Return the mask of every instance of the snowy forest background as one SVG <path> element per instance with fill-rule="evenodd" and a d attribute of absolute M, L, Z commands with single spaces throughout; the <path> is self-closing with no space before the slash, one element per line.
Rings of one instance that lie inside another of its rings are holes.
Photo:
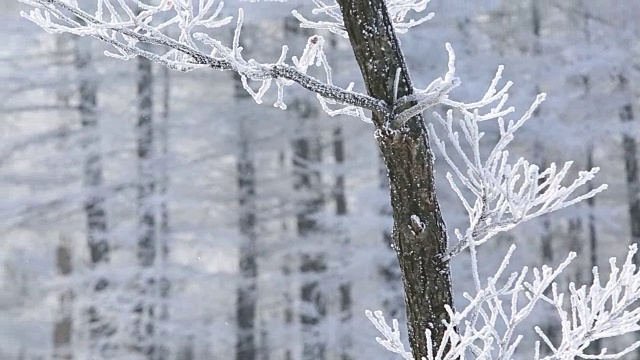
<path fill-rule="evenodd" d="M 394 252 L 389 244 L 391 220 L 388 191 L 371 125 L 350 118 L 326 116 L 312 95 L 296 87 L 288 88 L 288 111 L 255 104 L 232 73 L 209 70 L 174 73 L 146 60 L 121 61 L 103 56 L 104 46 L 97 41 L 65 35 L 49 35 L 18 15 L 23 6 L 14 0 L 1 0 L 0 30 L 3 35 L 0 63 L 0 359 L 139 359 L 152 346 L 158 359 L 306 360 L 302 349 L 310 344 L 324 349 L 324 359 L 395 359 L 375 342 L 376 331 L 363 314 L 366 309 L 379 309 L 404 323 L 402 288 Z M 598 165 L 602 170 L 593 187 L 605 181 L 610 189 L 588 201 L 522 226 L 479 248 L 487 274 L 494 270 L 511 242 L 519 245 L 512 267 L 555 265 L 571 250 L 580 254 L 560 283 L 591 283 L 591 266 L 601 265 L 604 278 L 609 257 L 625 255 L 628 244 L 640 242 L 639 126 L 636 117 L 640 104 L 640 2 L 621 0 L 432 0 L 430 7 L 436 17 L 400 38 L 415 81 L 427 83 L 447 69 L 444 41 L 456 48 L 458 73 L 464 84 L 453 94 L 472 99 L 483 93 L 500 63 L 505 65 L 505 78 L 516 82 L 509 102 L 523 113 L 538 92 L 547 92 L 547 101 L 522 131 L 512 151 L 544 165 L 575 159 L 575 171 Z M 282 42 L 301 48 L 309 36 L 290 15 L 291 9 L 305 10 L 303 0 L 283 3 L 230 2 L 224 10 L 233 14 L 239 5 L 246 9 L 243 41 L 248 53 L 276 60 Z M 342 85 L 361 79 L 348 43 L 329 37 L 334 78 Z M 446 165 L 436 152 L 440 200 L 449 232 L 464 222 L 464 211 L 445 181 Z M 456 301 L 472 282 L 464 253 L 452 263 Z M 534 319 L 551 334 L 558 321 L 542 306 Z M 530 323 L 521 329 L 526 339 L 535 337 Z M 591 346 L 622 347 L 629 339 Z M 498 135 L 488 132 L 486 142 L 491 145 Z"/>

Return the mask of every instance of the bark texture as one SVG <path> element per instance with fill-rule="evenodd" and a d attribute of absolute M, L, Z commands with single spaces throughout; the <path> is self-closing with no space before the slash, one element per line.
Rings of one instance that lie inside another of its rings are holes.
<path fill-rule="evenodd" d="M 109 264 L 110 250 L 109 241 L 107 235 L 108 226 L 104 192 L 103 187 L 104 183 L 99 118 L 97 111 L 97 100 L 98 86 L 92 56 L 91 39 L 79 37 L 74 40 L 74 65 L 78 75 L 78 89 L 79 101 L 78 108 L 82 130 L 81 146 L 84 152 L 83 167 L 83 188 L 86 193 L 83 206 L 86 220 L 87 242 L 89 249 L 92 268 L 98 268 Z M 94 296 L 88 309 L 88 315 L 90 338 L 90 348 L 92 353 L 106 353 L 113 345 L 107 340 L 115 331 L 114 326 L 106 322 L 101 313 L 99 296 L 107 291 L 109 281 L 104 276 L 94 281 L 93 290 Z"/>
<path fill-rule="evenodd" d="M 253 123 L 241 113 L 237 120 L 239 128 L 239 151 L 237 159 L 237 176 L 239 211 L 239 228 L 241 236 L 241 242 L 239 248 L 239 261 L 240 283 L 237 290 L 236 318 L 237 316 L 236 360 L 253 360 L 257 358 L 255 332 L 256 325 L 257 289 L 257 276 L 258 272 L 257 261 L 257 227 L 256 190 L 255 166 L 252 133 L 248 124 Z M 244 90 L 239 76 L 235 73 L 235 96 L 240 104 L 250 99 L 250 95 Z"/>
<path fill-rule="evenodd" d="M 322 360 L 326 358 L 326 343 L 323 333 L 319 327 L 326 317 L 327 313 L 326 297 L 322 290 L 320 281 L 327 270 L 326 255 L 317 245 L 320 226 L 317 219 L 318 213 L 322 210 L 324 203 L 322 192 L 321 175 L 317 165 L 322 161 L 320 140 L 318 135 L 308 136 L 306 133 L 317 115 L 317 110 L 304 100 L 298 99 L 291 106 L 300 116 L 299 136 L 292 144 L 293 151 L 294 187 L 297 193 L 301 198 L 297 207 L 296 223 L 298 236 L 305 241 L 309 247 L 301 256 L 299 269 L 302 280 L 300 298 L 303 309 L 299 312 L 302 329 L 302 360 Z M 317 134 L 317 130 L 312 133 Z"/>
<path fill-rule="evenodd" d="M 54 347 L 53 360 L 73 360 L 73 306 L 74 294 L 71 286 L 65 286 L 59 297 L 59 314 L 54 326 L 53 337 L 53 345 Z M 73 269 L 73 256 L 69 240 L 61 236 L 60 242 L 56 250 L 56 267 L 57 273 L 63 277 L 71 276 Z"/>
<path fill-rule="evenodd" d="M 393 111 L 373 113 L 378 143 L 384 157 L 389 177 L 394 221 L 393 240 L 402 272 L 407 312 L 409 337 L 414 358 L 427 357 L 425 330 L 430 329 L 433 344 L 440 344 L 445 328 L 442 322 L 448 318 L 444 305 L 453 306 L 449 263 L 441 260 L 447 246 L 445 227 L 436 197 L 433 173 L 433 157 L 428 142 L 428 137 L 422 116 L 413 117 L 401 128 L 394 131 L 387 130 L 387 123 L 392 119 Z M 340 4 L 346 28 L 369 95 L 385 101 L 392 110 L 396 99 L 412 93 L 413 89 L 405 61 L 383 0 L 341 0 Z M 399 68 L 401 72 L 396 94 L 394 94 L 396 73 Z"/>
<path fill-rule="evenodd" d="M 377 267 L 378 274 L 382 279 L 384 286 L 382 290 L 382 308 L 385 314 L 389 317 L 404 321 L 406 318 L 404 314 L 404 298 L 402 290 L 402 275 L 398 263 L 393 244 L 392 229 L 386 225 L 381 234 L 385 251 L 384 255 Z M 389 181 L 386 166 L 384 162 L 384 158 L 380 155 L 378 169 L 380 191 L 389 191 Z M 390 203 L 385 203 L 380 210 L 380 216 L 384 218 L 392 218 L 393 214 L 393 210 Z"/>
<path fill-rule="evenodd" d="M 157 260 L 158 252 L 156 208 L 155 203 L 157 199 L 157 172 L 154 167 L 155 155 L 155 143 L 153 113 L 153 80 L 152 63 L 149 59 L 138 57 L 137 62 L 137 104 L 138 116 L 136 130 L 138 173 L 137 196 L 137 260 L 141 270 L 138 286 L 140 299 L 134 309 L 135 316 L 134 337 L 134 350 L 149 360 L 157 360 L 161 358 L 161 354 L 155 340 L 157 328 L 156 323 L 158 316 L 157 299 L 153 299 L 157 295 L 158 279 L 154 268 Z"/>
<path fill-rule="evenodd" d="M 75 65 L 79 78 L 78 90 L 79 94 L 79 103 L 78 108 L 83 132 L 82 147 L 86 155 L 83 164 L 83 184 L 87 194 L 84 206 L 87 225 L 87 237 L 92 265 L 99 265 L 109 262 L 109 244 L 106 236 L 107 224 L 104 196 L 100 188 L 103 184 L 103 171 L 97 110 L 97 86 L 95 78 L 95 69 L 92 63 L 90 39 L 78 38 L 75 43 Z M 106 286 L 106 278 L 103 283 L 102 287 Z"/>
<path fill-rule="evenodd" d="M 327 356 L 326 334 L 321 327 L 327 316 L 327 298 L 320 280 L 325 277 L 328 269 L 326 252 L 319 246 L 321 226 L 317 218 L 325 205 L 323 194 L 322 176 L 319 166 L 322 162 L 321 132 L 318 125 L 319 108 L 306 98 L 298 97 L 289 106 L 298 118 L 292 147 L 294 177 L 293 184 L 296 195 L 296 225 L 298 237 L 305 242 L 305 248 L 300 256 L 299 271 L 301 280 L 299 320 L 301 325 L 302 360 L 324 360 Z M 287 18 L 285 22 L 285 34 L 291 37 L 292 42 L 302 42 L 312 35 L 311 31 L 301 28 L 295 19 Z"/>
<path fill-rule="evenodd" d="M 343 221 L 348 212 L 345 184 L 344 166 L 345 160 L 344 136 L 343 135 L 342 127 L 338 124 L 334 129 L 333 134 L 333 154 L 335 162 L 338 167 L 338 173 L 335 178 L 334 191 L 335 213 L 339 220 L 337 235 L 340 246 L 340 258 L 339 262 L 341 267 L 340 272 L 339 297 L 340 308 L 340 330 L 339 351 L 341 360 L 350 360 L 354 358 L 351 353 L 353 345 L 351 320 L 352 318 L 352 285 L 348 275 L 351 270 L 351 261 L 352 255 L 350 240 L 347 233 L 343 228 Z"/>

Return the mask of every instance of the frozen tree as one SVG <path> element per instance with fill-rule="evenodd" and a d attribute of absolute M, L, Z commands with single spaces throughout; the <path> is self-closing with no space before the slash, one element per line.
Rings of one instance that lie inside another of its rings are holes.
<path fill-rule="evenodd" d="M 498 89 L 502 67 L 479 101 L 461 102 L 450 99 L 450 92 L 461 84 L 456 74 L 454 49 L 447 43 L 448 71 L 423 88 L 413 86 L 397 35 L 431 18 L 432 14 L 422 16 L 428 1 L 412 0 L 371 0 L 313 1 L 316 7 L 311 17 L 294 12 L 302 27 L 329 31 L 349 40 L 364 81 L 366 93 L 356 92 L 353 83 L 343 87 L 335 84 L 325 51 L 325 39 L 316 33 L 309 37 L 301 55 L 288 59 L 288 46 L 283 46 L 280 57 L 273 63 L 244 58 L 240 41 L 244 12 L 239 9 L 233 39 L 228 46 L 213 36 L 213 29 L 231 24 L 231 17 L 222 17 L 222 4 L 215 1 L 165 0 L 151 4 L 134 1 L 139 13 L 123 1 L 98 0 L 95 9 L 80 8 L 71 0 L 22 0 L 36 9 L 23 15 L 50 32 L 67 32 L 82 36 L 92 36 L 112 46 L 108 55 L 124 59 L 139 56 L 181 71 L 209 68 L 232 71 L 240 76 L 244 89 L 259 103 L 274 82 L 277 88 L 275 106 L 286 109 L 284 88 L 296 84 L 316 94 L 323 109 L 331 115 L 350 115 L 372 123 L 372 131 L 383 155 L 389 181 L 394 224 L 392 239 L 402 273 L 411 351 L 406 351 L 399 340 L 398 327 L 389 328 L 379 314 L 369 316 L 386 337 L 379 342 L 406 359 L 435 359 L 464 357 L 469 351 L 477 358 L 510 358 L 520 339 L 514 336 L 515 328 L 540 299 L 557 307 L 562 326 L 562 342 L 554 344 L 539 330 L 542 340 L 553 350 L 555 358 L 582 356 L 582 351 L 591 340 L 637 330 L 638 311 L 624 311 L 638 298 L 635 268 L 631 263 L 632 251 L 621 271 L 612 263 L 612 278 L 603 288 L 595 277 L 591 289 L 571 287 L 572 314 L 562 309 L 562 296 L 551 283 L 572 257 L 554 270 L 547 267 L 534 271 L 534 281 L 525 281 L 526 269 L 511 276 L 505 285 L 496 285 L 513 249 L 485 287 L 478 276 L 476 247 L 523 222 L 594 196 L 602 187 L 576 197 L 575 191 L 594 177 L 597 169 L 579 173 L 577 179 L 565 186 L 570 163 L 558 168 L 553 163 L 543 170 L 523 159 L 510 163 L 506 148 L 517 131 L 530 117 L 545 97 L 541 94 L 520 118 L 505 120 L 515 109 L 505 107 L 511 82 Z M 445 117 L 435 116 L 444 126 L 448 141 L 464 165 L 461 169 L 445 149 L 445 143 L 431 133 L 454 173 L 447 178 L 468 213 L 469 225 L 465 231 L 456 231 L 452 246 L 448 247 L 445 228 L 435 191 L 433 161 L 427 129 L 422 113 L 437 105 L 450 108 Z M 470 305 L 460 311 L 454 310 L 450 274 L 450 259 L 468 248 L 471 254 L 476 295 L 469 295 Z M 478 123 L 497 120 L 500 139 L 486 159 L 480 152 L 479 143 L 482 136 Z M 296 142 L 294 152 L 298 161 L 313 162 L 312 141 L 304 139 Z M 315 225 L 311 216 L 321 203 L 313 198 L 307 213 L 299 216 L 299 230 L 311 231 Z M 301 272 L 323 270 L 324 258 L 308 256 L 302 259 Z M 317 285 L 310 282 L 303 284 L 302 294 L 321 306 Z M 317 343 L 307 347 L 310 358 L 323 358 L 323 339 L 314 339 Z M 300 175 L 298 185 L 311 189 L 317 175 Z M 455 123 L 460 124 L 463 136 L 472 152 L 464 152 Z M 512 299 L 510 316 L 502 306 L 502 296 Z M 524 307 L 517 307 L 519 294 L 529 296 Z M 166 36 L 164 30 L 177 29 L 177 37 Z M 322 308 L 318 306 L 315 316 L 308 324 L 318 321 Z M 505 333 L 497 329 L 496 320 L 504 321 Z M 312 76 L 312 72 L 320 72 L 325 80 Z M 143 263 L 149 263 L 150 255 L 142 257 Z M 543 293 L 551 286 L 551 296 Z"/>

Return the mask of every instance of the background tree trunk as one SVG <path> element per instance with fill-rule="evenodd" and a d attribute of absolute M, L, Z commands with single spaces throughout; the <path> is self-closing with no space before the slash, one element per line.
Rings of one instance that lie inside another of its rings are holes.
<path fill-rule="evenodd" d="M 595 207 L 595 197 L 592 197 L 586 200 L 588 209 L 588 229 L 589 251 L 589 270 L 593 269 L 594 266 L 598 266 L 598 241 L 596 229 Z M 596 339 L 589 345 L 590 353 L 599 354 L 602 348 L 601 339 Z M 587 151 L 587 157 L 586 168 L 589 169 L 594 167 L 593 154 L 593 147 L 591 144 Z M 594 189 L 592 182 L 587 182 L 587 193 Z M 595 279 L 593 272 L 589 271 L 590 277 L 588 282 L 592 284 Z"/>
<path fill-rule="evenodd" d="M 302 252 L 299 269 L 302 282 L 300 295 L 302 307 L 300 311 L 300 320 L 302 327 L 302 335 L 303 343 L 302 360 L 323 360 L 326 356 L 326 343 L 325 334 L 319 329 L 319 325 L 324 321 L 327 313 L 326 299 L 321 287 L 321 281 L 323 274 L 327 271 L 326 255 L 321 249 L 319 233 L 320 227 L 316 218 L 323 205 L 323 199 L 321 185 L 321 176 L 318 167 L 321 161 L 321 146 L 318 134 L 308 135 L 310 122 L 314 121 L 317 116 L 317 110 L 304 100 L 298 99 L 291 106 L 300 117 L 298 138 L 293 141 L 293 166 L 295 174 L 294 187 L 301 199 L 298 203 L 296 216 L 297 232 L 300 238 L 305 241 L 308 248 Z"/>
<path fill-rule="evenodd" d="M 84 208 L 86 220 L 87 242 L 90 254 L 90 266 L 94 269 L 106 266 L 109 261 L 110 249 L 107 234 L 107 219 L 105 203 L 101 142 L 99 123 L 99 117 L 97 113 L 97 90 L 96 71 L 92 57 L 91 39 L 80 37 L 75 37 L 74 42 L 75 67 L 79 78 L 78 86 L 79 102 L 78 107 L 82 131 L 81 146 L 84 154 L 83 165 L 83 185 L 85 193 Z M 113 325 L 107 324 L 100 314 L 99 303 L 100 294 L 107 291 L 109 282 L 105 277 L 101 276 L 92 282 L 93 298 L 88 309 L 89 331 L 89 349 L 92 354 L 103 353 L 110 347 L 106 338 L 114 333 Z"/>
<path fill-rule="evenodd" d="M 631 244 L 640 244 L 640 182 L 638 166 L 638 151 L 637 140 L 631 135 L 632 131 L 628 130 L 623 133 L 622 140 L 627 188 L 629 202 L 628 207 L 631 232 Z M 620 109 L 620 119 L 623 124 L 632 127 L 632 122 L 635 120 L 632 103 L 627 103 Z M 626 89 L 628 80 L 623 75 L 619 76 L 621 88 Z M 636 254 L 635 259 L 636 263 L 640 261 L 640 257 Z"/>
<path fill-rule="evenodd" d="M 153 112 L 153 71 L 152 62 L 145 58 L 137 57 L 137 83 L 138 117 L 136 129 L 137 141 L 138 178 L 137 193 L 137 254 L 138 264 L 141 268 L 141 275 L 138 281 L 140 299 L 135 306 L 135 323 L 134 349 L 150 360 L 156 360 L 156 347 L 154 343 L 156 311 L 154 301 L 156 295 L 157 281 L 154 267 L 157 255 L 156 216 L 156 208 L 155 204 L 157 187 L 155 163 L 155 150 Z"/>
<path fill-rule="evenodd" d="M 158 211 L 157 238 L 156 251 L 159 255 L 156 260 L 155 265 L 158 282 L 157 294 L 158 298 L 158 315 L 157 326 L 158 330 L 155 334 L 155 343 L 157 347 L 157 359 L 168 359 L 170 350 L 169 345 L 161 338 L 170 336 L 169 325 L 170 309 L 168 304 L 170 295 L 171 285 L 167 271 L 170 259 L 171 239 L 169 208 L 168 204 L 169 178 L 169 163 L 170 159 L 169 138 L 170 107 L 171 89 L 171 77 L 169 68 L 162 67 L 160 78 L 162 83 L 160 123 L 157 127 L 160 156 L 158 159 L 157 170 L 158 198 Z"/>
<path fill-rule="evenodd" d="M 294 298 L 298 288 L 294 284 L 294 273 L 292 269 L 295 265 L 294 255 L 286 249 L 283 258 L 281 270 L 284 281 L 283 298 L 283 318 L 285 337 L 291 337 L 296 332 L 294 328 L 296 324 L 294 321 L 295 317 Z M 285 177 L 290 175 L 287 171 L 287 157 L 284 149 L 279 154 L 278 164 L 279 163 L 280 177 Z M 285 341 L 283 345 L 284 349 L 284 360 L 292 360 L 294 357 L 294 348 L 290 341 Z M 288 234 L 287 213 L 282 216 L 280 228 L 283 237 Z M 282 197 L 279 205 L 283 212 L 288 212 L 289 202 Z"/>
<path fill-rule="evenodd" d="M 353 256 L 351 249 L 350 240 L 347 232 L 344 227 L 344 223 L 348 210 L 346 197 L 344 167 L 345 159 L 344 138 L 341 125 L 339 124 L 335 126 L 333 133 L 333 154 L 338 173 L 335 178 L 334 190 L 335 212 L 339 223 L 338 228 L 337 235 L 340 246 L 339 262 L 340 266 L 339 296 L 340 326 L 338 343 L 341 360 L 350 360 L 353 358 L 351 351 L 353 346 L 351 321 L 352 317 L 352 286 L 349 276 L 351 273 L 351 260 Z"/>
<path fill-rule="evenodd" d="M 58 318 L 54 326 L 53 339 L 54 352 L 53 357 L 54 360 L 71 360 L 74 358 L 73 349 L 73 305 L 74 295 L 71 285 L 66 285 L 61 292 L 59 299 L 59 311 Z M 73 270 L 73 255 L 69 240 L 61 235 L 59 243 L 56 249 L 56 265 L 57 273 L 64 277 L 70 276 Z"/>
<path fill-rule="evenodd" d="M 387 167 L 390 183 L 394 223 L 393 239 L 402 271 L 407 309 L 408 331 L 414 358 L 427 357 L 427 346 L 425 330 L 430 330 L 433 343 L 439 345 L 446 329 L 442 321 L 449 319 L 444 305 L 453 306 L 449 263 L 441 260 L 447 249 L 447 238 L 444 223 L 436 197 L 433 169 L 433 157 L 428 141 L 428 135 L 421 115 L 410 119 L 404 127 L 394 132 L 387 131 L 386 126 L 390 114 L 373 113 L 373 118 L 376 128 L 376 137 Z M 385 5 L 384 0 L 340 0 L 340 5 L 348 34 L 369 95 L 393 105 L 395 101 L 394 82 L 397 69 L 401 70 L 397 98 L 411 94 L 413 90 L 407 67 Z"/>
<path fill-rule="evenodd" d="M 239 250 L 239 283 L 236 298 L 236 317 L 237 325 L 236 360 L 255 360 L 257 355 L 255 333 L 256 335 L 257 277 L 258 272 L 257 261 L 257 245 L 256 180 L 252 133 L 251 125 L 255 119 L 249 118 L 242 112 L 237 118 L 238 126 L 239 148 L 237 159 L 237 175 L 239 212 L 239 231 L 241 235 Z M 235 95 L 238 105 L 243 107 L 250 98 L 249 93 L 243 89 L 240 77 L 235 73 Z"/>
<path fill-rule="evenodd" d="M 299 269 L 301 280 L 300 298 L 301 306 L 299 313 L 302 330 L 302 360 L 324 360 L 327 354 L 326 333 L 319 328 L 327 315 L 327 299 L 320 284 L 328 269 L 326 254 L 322 248 L 322 230 L 317 218 L 324 205 L 321 173 L 319 167 L 322 161 L 322 148 L 318 123 L 319 110 L 315 104 L 310 102 L 307 98 L 298 97 L 290 103 L 290 108 L 297 118 L 292 148 L 294 180 L 294 188 L 296 195 L 296 224 L 298 237 L 304 242 L 304 248 L 300 258 Z M 297 20 L 288 17 L 285 21 L 285 34 L 292 38 L 291 42 L 300 42 L 313 34 L 307 29 L 301 29 Z"/>

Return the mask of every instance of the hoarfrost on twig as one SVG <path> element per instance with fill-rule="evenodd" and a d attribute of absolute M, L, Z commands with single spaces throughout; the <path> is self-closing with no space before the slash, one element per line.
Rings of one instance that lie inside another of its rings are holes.
<path fill-rule="evenodd" d="M 293 16 L 300 21 L 302 27 L 320 30 L 327 30 L 346 39 L 348 36 L 345 29 L 342 16 L 338 2 L 334 0 L 330 0 L 326 2 L 322 0 L 312 0 L 315 6 L 312 12 L 315 16 L 319 14 L 325 16 L 327 20 L 311 20 L 301 14 L 297 11 L 292 11 Z M 396 32 L 401 33 L 405 33 L 410 29 L 423 23 L 433 18 L 434 13 L 429 13 L 425 16 L 415 19 L 407 19 L 407 15 L 411 12 L 418 14 L 425 11 L 430 0 L 387 0 L 386 5 L 389 16 Z"/>
<path fill-rule="evenodd" d="M 433 124 L 428 125 L 431 137 L 454 173 L 447 173 L 447 179 L 468 213 L 469 227 L 463 233 L 456 228 L 455 233 L 458 241 L 442 260 L 448 260 L 469 246 L 470 242 L 480 245 L 498 233 L 508 230 L 525 221 L 566 207 L 596 195 L 608 186 L 603 185 L 582 195 L 574 195 L 579 188 L 594 178 L 599 168 L 579 172 L 578 177 L 568 185 L 563 185 L 573 162 L 566 162 L 559 170 L 555 163 L 543 170 L 521 157 L 514 163 L 510 163 L 508 146 L 514 138 L 516 131 L 533 116 L 534 112 L 544 100 L 545 94 L 538 95 L 532 105 L 520 118 L 506 122 L 503 118 L 515 112 L 513 107 L 504 108 L 512 82 L 507 82 L 501 89 L 497 88 L 503 69 L 500 65 L 487 91 L 479 101 L 470 103 L 457 102 L 448 98 L 446 92 L 439 96 L 436 89 L 428 92 L 440 97 L 432 102 L 450 107 L 444 118 L 437 113 L 433 115 L 445 129 L 448 143 L 439 138 Z M 500 138 L 487 157 L 483 157 L 480 152 L 480 141 L 485 134 L 479 130 L 479 123 L 496 119 Z M 450 60 L 448 76 L 433 86 L 437 89 L 455 84 L 452 79 L 455 68 Z M 463 163 L 463 169 L 451 159 L 447 145 L 451 146 Z M 456 123 L 462 131 L 463 140 L 456 129 Z M 471 195 L 471 199 L 462 191 L 467 190 Z M 469 147 L 470 151 L 465 151 L 462 143 Z M 462 115 L 459 119 L 454 114 Z"/>
<path fill-rule="evenodd" d="M 150 5 L 136 0 L 129 2 L 118 0 L 97 0 L 96 10 L 91 13 L 79 7 L 77 3 L 63 0 L 19 0 L 35 8 L 28 13 L 22 12 L 22 16 L 32 21 L 50 33 L 70 33 L 81 36 L 92 36 L 112 46 L 113 50 L 105 52 L 106 55 L 126 60 L 142 56 L 173 69 L 185 71 L 208 67 L 221 70 L 232 70 L 240 75 L 245 88 L 257 102 L 261 102 L 263 97 L 274 82 L 277 88 L 277 99 L 274 105 L 282 109 L 286 108 L 283 88 L 296 83 L 322 97 L 322 106 L 328 110 L 327 103 L 345 105 L 343 110 L 334 110 L 333 114 L 346 114 L 368 120 L 364 114 L 363 109 L 387 113 L 388 107 L 385 102 L 354 91 L 352 85 L 347 89 L 334 85 L 331 76 L 331 70 L 324 52 L 324 39 L 318 35 L 311 36 L 300 56 L 292 58 L 293 65 L 286 64 L 288 49 L 286 45 L 282 47 L 279 59 L 274 63 L 262 63 L 252 59 L 246 60 L 242 54 L 243 47 L 239 46 L 244 12 L 239 8 L 232 44 L 228 46 L 199 29 L 206 30 L 224 27 L 232 22 L 232 17 L 221 17 L 223 2 L 216 0 L 205 0 L 201 1 L 185 0 L 178 1 L 162 0 L 156 5 Z M 320 67 L 325 73 L 326 81 L 321 81 L 307 74 L 310 65 Z M 159 45 L 153 52 L 141 44 Z M 169 29 L 178 34 L 175 38 L 167 35 Z M 252 81 L 258 85 L 256 91 L 251 85 Z"/>
<path fill-rule="evenodd" d="M 594 267 L 594 280 L 591 285 L 578 287 L 572 282 L 567 293 L 560 292 L 555 281 L 575 257 L 576 253 L 570 253 L 565 260 L 554 269 L 544 265 L 531 271 L 526 267 L 509 275 L 507 279 L 503 279 L 505 270 L 516 248 L 513 244 L 504 259 L 493 275 L 486 280 L 486 284 L 476 288 L 475 295 L 463 293 L 469 303 L 460 310 L 447 309 L 450 318 L 444 322 L 446 328 L 441 344 L 433 344 L 428 329 L 425 335 L 427 340 L 427 360 L 450 360 L 470 358 L 478 360 L 507 360 L 512 358 L 523 337 L 517 334 L 518 326 L 533 313 L 533 309 L 541 301 L 552 304 L 556 310 L 562 333 L 558 343 L 554 344 L 540 328 L 536 327 L 535 331 L 551 351 L 550 355 L 540 357 L 540 341 L 536 341 L 533 360 L 596 359 L 617 359 L 639 348 L 640 340 L 621 351 L 610 353 L 605 348 L 598 354 L 585 353 L 591 341 L 619 336 L 640 330 L 640 309 L 637 305 L 640 299 L 640 274 L 632 259 L 638 250 L 635 244 L 630 247 L 622 268 L 617 267 L 615 258 L 610 259 L 610 277 L 604 286 L 599 281 L 598 268 Z M 384 337 L 375 339 L 388 350 L 401 355 L 405 359 L 413 360 L 412 353 L 405 351 L 396 319 L 392 320 L 393 327 L 389 327 L 381 312 L 366 311 L 366 315 Z M 569 307 L 564 306 L 567 296 L 569 300 Z"/>

